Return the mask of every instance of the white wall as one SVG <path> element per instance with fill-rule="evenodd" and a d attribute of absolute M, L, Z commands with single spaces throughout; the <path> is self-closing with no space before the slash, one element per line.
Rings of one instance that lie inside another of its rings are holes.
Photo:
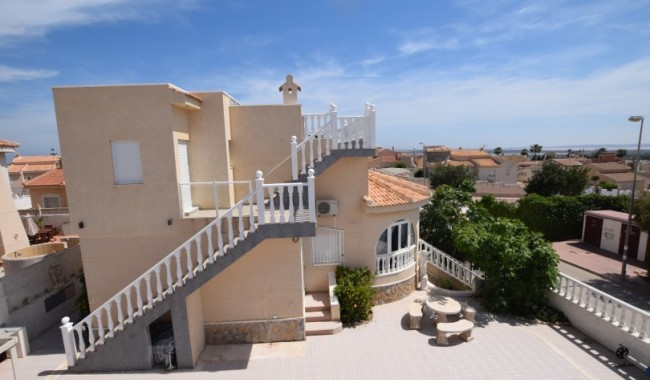
<path fill-rule="evenodd" d="M 600 248 L 604 249 L 611 252 L 617 253 L 619 245 L 620 238 L 621 222 L 607 219 L 603 219 L 603 228 L 601 234 L 601 243 Z"/>

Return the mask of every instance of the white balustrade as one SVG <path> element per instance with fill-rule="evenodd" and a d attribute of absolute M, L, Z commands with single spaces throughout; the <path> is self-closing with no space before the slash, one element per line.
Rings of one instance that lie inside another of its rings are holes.
<path fill-rule="evenodd" d="M 330 113 L 322 114 L 303 114 L 304 126 L 304 140 L 299 143 L 294 135 L 291 140 L 291 155 L 293 180 L 297 180 L 300 174 L 306 174 L 308 168 L 314 168 L 314 162 L 321 162 L 324 155 L 329 155 L 333 149 L 371 149 L 375 147 L 375 105 L 366 104 L 363 116 L 338 116 L 336 105 L 330 104 Z"/>
<path fill-rule="evenodd" d="M 476 279 L 483 279 L 483 276 L 479 273 L 468 268 L 459 261 L 421 239 L 419 239 L 419 248 L 420 254 L 425 256 L 428 261 L 452 277 L 473 288 L 474 288 Z"/>
<path fill-rule="evenodd" d="M 552 290 L 558 295 L 570 301 L 576 305 L 590 312 L 613 325 L 643 340 L 650 337 L 650 313 L 644 310 L 638 308 L 612 296 L 563 273 L 560 273 L 557 288 Z"/>
<path fill-rule="evenodd" d="M 407 268 L 415 263 L 415 253 L 416 247 L 414 246 L 408 249 L 397 251 L 390 254 L 376 256 L 376 268 L 375 273 L 378 275 L 393 273 L 399 272 Z"/>
<path fill-rule="evenodd" d="M 216 217 L 220 217 L 220 209 L 230 208 L 228 200 L 221 202 L 219 195 L 219 189 L 226 187 L 228 192 L 232 191 L 231 187 L 238 185 L 247 187 L 248 193 L 252 193 L 252 181 L 248 180 L 243 181 L 207 181 L 185 182 L 178 184 L 178 191 L 180 198 L 180 204 L 183 204 L 183 197 L 187 195 L 192 196 L 192 188 L 195 191 L 200 188 L 209 186 L 213 204 L 212 205 L 213 209 L 216 210 Z M 191 190 L 189 191 L 182 191 L 183 188 Z"/>
<path fill-rule="evenodd" d="M 265 184 L 261 171 L 257 173 L 256 188 L 253 192 L 250 180 L 245 182 L 251 191 L 236 204 L 202 229 L 122 290 L 73 327 L 68 318 L 61 328 L 63 336 L 69 365 L 78 358 L 85 358 L 87 351 L 95 351 L 97 345 L 104 344 L 106 339 L 113 337 L 116 331 L 125 329 L 125 324 L 134 322 L 134 317 L 141 316 L 149 309 L 155 307 L 155 303 L 161 301 L 176 288 L 182 286 L 235 246 L 237 242 L 243 241 L 249 232 L 254 232 L 259 225 L 269 223 L 315 223 L 315 181 L 313 169 L 309 169 L 307 183 L 289 183 Z M 308 207 L 304 206 L 304 187 L 307 187 Z M 248 218 L 249 228 L 245 229 L 244 218 Z M 227 239 L 224 243 L 224 228 L 227 228 Z M 126 304 L 126 316 L 124 312 L 123 299 Z M 131 302 L 135 292 L 135 305 Z M 269 210 L 265 210 L 265 204 L 269 204 Z"/>

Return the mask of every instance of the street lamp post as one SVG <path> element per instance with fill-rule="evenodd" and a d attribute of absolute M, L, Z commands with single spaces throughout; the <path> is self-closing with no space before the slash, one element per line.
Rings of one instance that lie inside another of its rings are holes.
<path fill-rule="evenodd" d="M 633 166 L 633 181 L 627 225 L 623 253 L 621 274 L 624 281 L 626 278 L 626 268 L 629 245 L 629 241 L 631 229 L 633 208 L 634 208 L 635 194 L 637 173 L 639 157 L 644 118 L 643 116 L 631 116 L 627 119 L 631 122 L 640 122 L 639 138 Z"/>

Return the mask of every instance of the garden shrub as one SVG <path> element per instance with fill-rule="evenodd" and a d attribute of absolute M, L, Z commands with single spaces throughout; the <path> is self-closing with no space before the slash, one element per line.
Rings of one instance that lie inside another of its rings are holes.
<path fill-rule="evenodd" d="M 337 285 L 334 292 L 339 301 L 341 316 L 341 322 L 345 325 L 355 325 L 366 321 L 371 320 L 374 292 L 372 286 L 374 275 L 371 271 L 366 268 L 350 268 L 343 266 L 337 266 L 336 273 Z"/>

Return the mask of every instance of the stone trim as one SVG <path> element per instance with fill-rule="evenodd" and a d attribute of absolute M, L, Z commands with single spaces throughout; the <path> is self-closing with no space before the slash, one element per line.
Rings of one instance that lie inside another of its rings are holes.
<path fill-rule="evenodd" d="M 402 299 L 413 293 L 415 291 L 416 283 L 416 278 L 414 273 L 413 275 L 407 279 L 400 282 L 388 285 L 372 287 L 376 292 L 373 300 L 375 305 L 379 305 L 394 302 Z"/>
<path fill-rule="evenodd" d="M 305 320 L 302 318 L 275 319 L 267 320 L 247 321 L 208 323 L 204 323 L 204 328 L 206 345 L 234 344 L 251 343 L 266 343 L 288 341 L 300 341 L 305 340 Z"/>

